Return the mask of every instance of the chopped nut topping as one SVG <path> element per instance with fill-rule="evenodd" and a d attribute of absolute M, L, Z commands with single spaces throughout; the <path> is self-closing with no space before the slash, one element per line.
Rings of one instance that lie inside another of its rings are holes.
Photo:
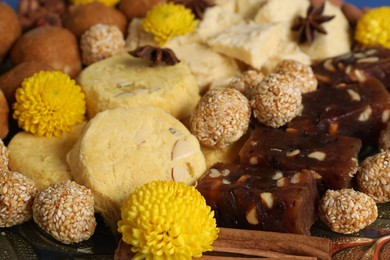
<path fill-rule="evenodd" d="M 311 153 L 307 156 L 310 158 L 315 159 L 321 161 L 323 161 L 325 159 L 326 155 L 324 152 L 318 151 L 316 151 Z"/>
<path fill-rule="evenodd" d="M 283 178 L 283 173 L 281 171 L 277 171 L 273 177 L 271 178 L 274 180 L 280 180 L 278 179 Z"/>
<path fill-rule="evenodd" d="M 348 89 L 347 91 L 349 95 L 350 95 L 352 100 L 355 101 L 361 101 L 361 96 L 355 91 L 351 89 Z"/>
<path fill-rule="evenodd" d="M 259 224 L 258 216 L 257 213 L 255 205 L 254 207 L 253 207 L 247 212 L 246 217 L 247 220 L 249 224 L 255 225 Z"/>
<path fill-rule="evenodd" d="M 266 192 L 264 192 L 260 194 L 261 199 L 263 204 L 270 209 L 273 207 L 274 200 L 273 197 L 272 193 Z"/>
<path fill-rule="evenodd" d="M 300 179 L 301 173 L 299 172 L 295 174 L 294 174 L 290 181 L 293 185 L 294 184 L 300 183 Z"/>
<path fill-rule="evenodd" d="M 367 106 L 364 110 L 359 116 L 358 120 L 363 122 L 368 120 L 371 116 L 372 112 L 372 110 L 371 106 Z"/>
<path fill-rule="evenodd" d="M 181 139 L 177 140 L 173 147 L 172 152 L 172 160 L 180 160 L 184 158 L 188 157 L 194 154 L 195 151 L 193 149 L 191 145 L 189 145 L 188 141 L 187 141 L 184 139 Z"/>
<path fill-rule="evenodd" d="M 214 168 L 212 168 L 208 171 L 210 172 L 209 175 L 210 177 L 215 178 L 220 177 L 221 175 L 220 171 Z"/>
<path fill-rule="evenodd" d="M 373 56 L 375 57 L 370 57 L 362 58 L 357 60 L 357 63 L 371 63 L 379 61 L 379 57 L 377 57 Z"/>
<path fill-rule="evenodd" d="M 286 156 L 289 157 L 293 157 L 299 154 L 301 152 L 299 151 L 301 150 L 297 149 L 290 152 L 287 152 Z"/>

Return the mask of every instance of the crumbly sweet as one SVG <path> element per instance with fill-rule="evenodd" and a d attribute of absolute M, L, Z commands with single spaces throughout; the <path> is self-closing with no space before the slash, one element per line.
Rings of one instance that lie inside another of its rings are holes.
<path fill-rule="evenodd" d="M 120 208 L 122 203 L 135 188 L 154 180 L 178 181 L 193 184 L 205 171 L 205 160 L 198 141 L 181 122 L 160 108 L 150 107 L 134 107 L 132 108 L 120 108 L 108 110 L 99 113 L 88 122 L 77 142 L 68 154 L 67 158 L 74 180 L 92 190 L 95 200 L 95 208 L 103 217 L 114 233 L 116 233 L 117 222 L 120 218 Z"/>
<path fill-rule="evenodd" d="M 66 154 L 70 151 L 77 140 L 85 124 L 84 122 L 73 127 L 69 133 L 64 133 L 62 136 L 49 138 L 36 136 L 30 133 L 21 131 L 12 138 L 8 145 L 9 155 L 9 168 L 14 171 L 20 172 L 35 182 L 37 187 L 41 190 L 46 188 L 50 185 L 60 181 L 72 180 L 69 167 L 66 160 Z"/>
<path fill-rule="evenodd" d="M 258 119 L 262 123 L 273 128 L 277 128 L 284 125 L 290 121 L 296 116 L 298 115 L 300 106 L 302 101 L 302 95 L 300 90 L 294 82 L 295 79 L 286 74 L 274 73 L 269 73 L 261 83 L 257 93 L 250 102 L 253 112 L 254 117 Z"/>
<path fill-rule="evenodd" d="M 284 60 L 277 64 L 274 70 L 275 73 L 286 74 L 290 76 L 293 80 L 293 81 L 301 91 L 302 94 L 316 90 L 318 83 L 313 71 L 310 66 L 307 65 L 295 60 Z"/>
<path fill-rule="evenodd" d="M 21 224 L 31 219 L 32 215 L 32 208 L 33 202 L 38 190 L 33 181 L 32 181 L 22 174 L 21 173 L 5 170 L 1 170 L 0 175 L 0 227 L 8 227 L 16 225 Z"/>
<path fill-rule="evenodd" d="M 94 200 L 91 192 L 92 191 L 83 186 L 71 181 L 64 182 L 58 182 L 39 192 L 35 198 L 34 203 L 32 208 L 34 221 L 46 232 L 59 241 L 66 244 L 77 243 L 89 239 L 95 231 L 96 224 L 96 220 L 94 216 Z"/>
<path fill-rule="evenodd" d="M 320 201 L 319 206 L 319 216 L 322 221 L 329 226 L 332 231 L 344 234 L 349 234 L 357 232 L 374 222 L 378 216 L 378 210 L 375 201 L 367 194 L 351 189 L 343 189 L 339 190 L 327 190 L 327 191 Z"/>
<path fill-rule="evenodd" d="M 119 53 L 124 50 L 125 42 L 122 32 L 115 26 L 111 25 L 100 24 L 96 24 L 89 29 L 81 36 L 80 43 L 81 55 L 82 61 L 85 65 L 89 65 L 100 60 L 107 58 Z"/>
<path fill-rule="evenodd" d="M 9 152 L 7 148 L 3 142 L 1 138 L 0 140 L 0 172 L 8 169 L 9 157 Z"/>
<path fill-rule="evenodd" d="M 250 105 L 248 99 L 236 89 L 230 88 L 211 89 L 202 97 L 192 115 L 190 122 L 190 127 L 191 133 L 197 137 L 201 144 L 214 148 L 223 148 L 238 140 L 248 129 L 251 112 Z"/>
<path fill-rule="evenodd" d="M 357 174 L 357 182 L 360 190 L 365 193 L 372 197 L 377 203 L 384 203 L 390 201 L 390 151 L 387 150 L 368 157 L 361 163 L 360 168 Z"/>
<path fill-rule="evenodd" d="M 243 72 L 242 73 L 242 74 L 233 78 L 229 83 L 229 87 L 234 88 L 238 90 L 243 94 L 250 100 L 253 96 L 255 96 L 260 86 L 260 84 L 264 78 L 264 74 L 258 71 L 254 70 L 247 70 Z"/>
<path fill-rule="evenodd" d="M 177 118 L 182 119 L 189 117 L 200 98 L 199 90 L 194 77 L 186 64 L 181 62 L 173 66 L 163 64 L 159 66 L 150 67 L 150 62 L 134 57 L 127 53 L 121 53 L 119 54 L 95 63 L 89 66 L 80 73 L 77 80 L 86 95 L 87 111 L 89 118 L 93 118 L 97 113 L 105 110 L 121 107 L 152 106 L 162 108 Z"/>

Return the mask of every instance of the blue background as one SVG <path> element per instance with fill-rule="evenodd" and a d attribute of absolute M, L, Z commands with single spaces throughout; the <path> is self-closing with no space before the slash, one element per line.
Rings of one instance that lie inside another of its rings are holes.
<path fill-rule="evenodd" d="M 352 3 L 360 7 L 369 7 L 386 6 L 390 6 L 390 0 L 348 0 L 346 2 Z M 18 0 L 0 0 L 1 2 L 5 2 L 15 8 L 17 5 Z M 293 1 L 295 0 L 290 0 Z"/>

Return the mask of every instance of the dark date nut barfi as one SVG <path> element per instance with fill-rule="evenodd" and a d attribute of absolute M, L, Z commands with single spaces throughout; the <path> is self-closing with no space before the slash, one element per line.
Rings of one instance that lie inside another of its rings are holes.
<path fill-rule="evenodd" d="M 333 86 L 322 87 L 315 91 L 303 95 L 302 103 L 303 107 L 301 114 L 288 123 L 288 127 L 314 132 L 319 131 L 335 135 L 343 135 L 355 137 L 361 139 L 364 147 L 377 147 L 381 131 L 386 127 L 386 123 L 390 115 L 390 95 L 382 83 L 376 79 L 370 78 L 363 82 L 351 83 L 343 83 Z"/>
<path fill-rule="evenodd" d="M 246 167 L 238 165 L 218 163 L 209 169 L 209 171 L 198 181 L 197 188 L 201 194 L 205 197 L 207 204 L 214 210 L 218 227 L 224 227 L 261 230 L 310 235 L 310 228 L 316 219 L 316 208 L 318 204 L 319 197 L 313 172 L 308 170 L 294 171 L 283 171 L 271 168 L 266 168 Z"/>
<path fill-rule="evenodd" d="M 313 64 L 312 68 L 320 85 L 336 85 L 340 83 L 347 83 L 361 81 L 365 81 L 367 78 L 372 77 L 378 79 L 385 85 L 388 90 L 390 90 L 390 49 L 383 48 L 377 47 L 379 48 L 370 48 L 356 51 L 345 54 L 320 61 Z"/>
<path fill-rule="evenodd" d="M 334 189 L 338 189 L 351 187 L 351 181 L 358 169 L 358 156 L 361 146 L 361 140 L 356 138 L 346 136 L 334 135 L 318 132 L 306 132 L 295 129 L 289 128 L 285 130 L 281 129 L 274 129 L 257 125 L 249 138 L 240 151 L 240 162 L 244 165 L 249 165 L 257 167 L 264 166 L 272 167 L 282 170 L 296 170 L 307 169 L 315 171 L 322 177 L 321 181 L 326 188 Z"/>

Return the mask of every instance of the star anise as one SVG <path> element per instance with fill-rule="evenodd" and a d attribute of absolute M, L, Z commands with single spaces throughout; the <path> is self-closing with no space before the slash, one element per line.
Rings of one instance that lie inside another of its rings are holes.
<path fill-rule="evenodd" d="M 205 10 L 210 7 L 214 6 L 214 1 L 210 0 L 169 0 L 169 2 L 172 2 L 176 4 L 180 4 L 185 6 L 186 8 L 190 9 L 197 19 L 202 20 L 204 15 Z"/>
<path fill-rule="evenodd" d="M 180 61 L 172 50 L 168 48 L 164 48 L 156 47 L 148 45 L 144 45 L 146 46 L 141 46 L 135 49 L 136 50 L 129 51 L 129 54 L 135 57 L 147 60 L 152 62 L 149 67 L 153 67 L 158 65 L 163 62 L 164 62 L 168 65 L 174 65 L 180 62 Z"/>
<path fill-rule="evenodd" d="M 324 8 L 325 6 L 325 2 L 317 6 L 312 5 L 308 6 L 306 18 L 299 16 L 297 20 L 294 24 L 291 29 L 294 31 L 298 31 L 299 38 L 299 42 L 302 43 L 308 42 L 310 44 L 313 42 L 316 31 L 323 34 L 328 34 L 324 28 L 321 24 L 328 21 L 332 20 L 335 16 L 331 16 L 323 15 Z"/>

